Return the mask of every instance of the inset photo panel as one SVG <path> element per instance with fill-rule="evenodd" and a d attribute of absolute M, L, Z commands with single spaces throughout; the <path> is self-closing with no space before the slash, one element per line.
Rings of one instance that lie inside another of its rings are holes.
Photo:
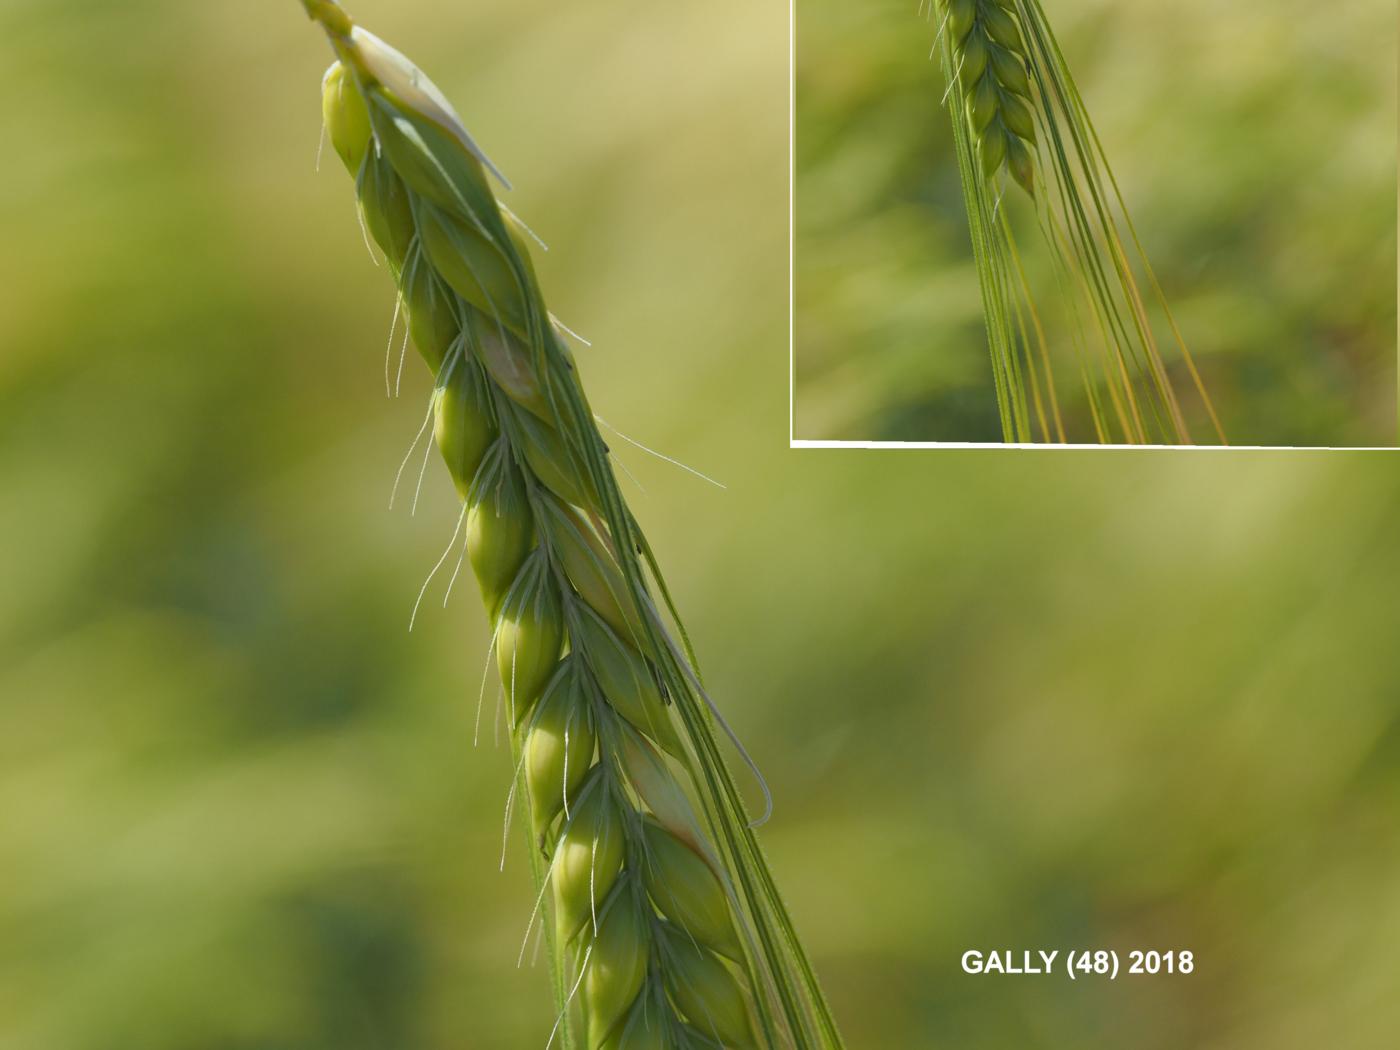
<path fill-rule="evenodd" d="M 1397 446 L 1396 231 L 1396 6 L 1391 0 L 1354 0 L 1321 9 L 1302 0 L 1185 0 L 1167 5 L 1111 0 L 926 0 L 916 14 L 911 0 L 794 0 L 792 438 L 794 444 L 1390 448 Z"/>

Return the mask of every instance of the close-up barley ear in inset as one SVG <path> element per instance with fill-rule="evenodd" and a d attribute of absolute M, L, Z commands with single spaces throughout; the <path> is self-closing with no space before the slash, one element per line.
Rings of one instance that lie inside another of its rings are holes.
<path fill-rule="evenodd" d="M 1205 385 L 1145 254 L 1104 151 L 1039 0 L 926 0 L 938 33 L 935 49 L 941 61 L 983 302 L 994 383 L 1004 440 L 1010 443 L 1185 444 L 1227 441 Z M 1068 345 L 1050 345 L 1008 211 L 1023 206 L 1031 207 L 1055 277 L 1057 307 L 1064 312 Z M 1088 430 L 1075 433 L 1062 377 L 1070 378 L 1087 404 Z"/>
<path fill-rule="evenodd" d="M 363 225 L 386 258 L 413 341 L 435 377 L 432 407 L 434 437 L 461 499 L 466 552 L 490 619 L 516 773 L 510 798 L 519 798 L 542 914 L 528 920 L 542 928 L 556 1001 L 551 1043 L 570 1049 L 839 1048 L 840 1037 L 760 848 L 719 744 L 728 727 L 708 696 L 651 548 L 620 492 L 563 328 L 548 311 L 531 262 L 528 230 L 498 201 L 492 180 L 505 184 L 445 97 L 414 65 L 328 0 L 301 0 L 336 52 L 323 83 L 324 119 L 331 143 L 353 177 Z"/>

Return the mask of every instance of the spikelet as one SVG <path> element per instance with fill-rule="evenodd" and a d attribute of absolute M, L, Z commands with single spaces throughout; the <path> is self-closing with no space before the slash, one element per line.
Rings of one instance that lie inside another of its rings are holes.
<path fill-rule="evenodd" d="M 564 642 L 564 624 L 559 593 L 551 580 L 545 551 L 540 547 L 528 557 L 505 599 L 497 616 L 495 643 L 499 670 L 514 725 L 524 716 L 552 676 Z"/>
<path fill-rule="evenodd" d="M 623 811 L 624 801 L 616 796 L 606 777 L 606 771 L 601 765 L 594 767 L 580 795 L 580 800 L 568 817 L 554 851 L 553 882 L 556 907 L 556 924 L 561 942 L 567 943 L 595 922 L 605 898 L 620 875 L 626 855 L 626 834 Z"/>
<path fill-rule="evenodd" d="M 740 985 L 719 957 L 704 946 L 686 930 L 665 922 L 658 931 L 670 964 L 667 969 L 669 993 L 681 1012 L 694 1028 L 733 1050 L 747 1050 L 755 1045 L 746 1003 Z"/>
<path fill-rule="evenodd" d="M 471 483 L 498 433 L 494 421 L 485 379 L 479 363 L 460 352 L 452 361 L 439 370 L 433 405 L 434 439 L 463 499 L 467 500 L 471 493 Z M 419 346 L 423 346 L 415 329 L 415 340 Z M 413 312 L 412 317 L 423 316 Z"/>
<path fill-rule="evenodd" d="M 535 829 L 540 831 L 549 826 L 561 812 L 567 812 L 578 796 L 580 786 L 590 771 L 597 741 L 591 709 L 582 691 L 581 670 L 571 656 L 565 659 L 529 720 L 524 737 L 524 773 L 530 796 Z"/>
<path fill-rule="evenodd" d="M 622 1023 L 642 993 L 646 980 L 651 936 L 650 917 L 631 883 L 625 879 L 603 908 L 596 934 L 584 941 L 582 954 L 586 957 L 583 991 L 587 1021 L 587 1044 L 591 1050 L 601 1047 Z"/>
<path fill-rule="evenodd" d="M 696 940 L 711 947 L 738 962 L 742 962 L 742 950 L 735 932 L 726 894 L 718 878 L 705 859 L 654 820 L 643 821 L 643 833 L 646 844 L 645 883 L 648 893 L 659 911 L 676 926 L 691 933 Z"/>

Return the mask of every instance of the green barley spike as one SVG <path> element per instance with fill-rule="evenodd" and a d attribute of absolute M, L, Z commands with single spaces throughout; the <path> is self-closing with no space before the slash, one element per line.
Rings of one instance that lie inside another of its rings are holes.
<path fill-rule="evenodd" d="M 301 0 L 307 12 L 325 31 L 337 58 L 323 81 L 323 117 L 334 148 L 353 177 L 364 225 L 387 258 L 416 346 L 435 376 L 434 437 L 463 504 L 469 557 L 491 620 L 497 662 L 507 701 L 537 880 L 549 886 L 554 915 L 545 925 L 559 1021 L 556 1036 L 564 1047 L 839 1049 L 841 1039 L 758 844 L 714 731 L 723 725 L 703 686 L 651 551 L 622 497 L 561 328 L 547 310 L 523 229 L 497 199 L 495 183 L 505 183 L 441 92 L 403 55 L 360 27 L 331 0 Z"/>
<path fill-rule="evenodd" d="M 1038 0 L 933 0 L 959 165 L 981 287 L 996 396 L 1005 442 L 1192 444 L 1186 406 L 1189 398 L 1221 444 L 1226 439 L 1203 381 L 1142 247 L 1089 115 Z M 1007 211 L 1003 171 L 1029 195 L 1059 290 L 1069 338 L 1052 352 Z M 1075 434 L 1056 381 L 1062 373 L 1076 377 L 1093 433 Z"/>

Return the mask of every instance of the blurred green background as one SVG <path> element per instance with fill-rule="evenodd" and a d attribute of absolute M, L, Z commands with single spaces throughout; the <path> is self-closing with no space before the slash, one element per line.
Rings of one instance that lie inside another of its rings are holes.
<path fill-rule="evenodd" d="M 778 804 L 764 841 L 853 1048 L 1381 1048 L 1398 1028 L 1400 655 L 1395 644 L 1400 477 L 1389 455 L 871 454 L 792 452 L 787 447 L 786 14 L 779 5 L 507 2 L 465 5 L 360 0 L 355 12 L 424 64 L 518 187 L 510 201 L 554 246 L 539 262 L 554 310 L 595 341 L 580 362 L 597 408 L 625 432 L 725 481 L 723 493 L 625 447 L 636 503 L 681 599 L 714 692 L 768 774 Z M 393 474 L 422 416 L 428 384 L 412 359 L 400 400 L 384 399 L 381 359 L 392 306 L 386 274 L 366 258 L 345 177 L 330 156 L 314 171 L 324 45 L 296 6 L 35 0 L 0 7 L 0 40 L 26 104 L 0 110 L 11 153 L 0 206 L 11 250 L 0 257 L 0 902 L 0 1048 L 22 1050 L 412 1050 L 543 1047 L 552 1018 L 544 972 L 514 966 L 532 899 L 518 842 L 497 872 L 508 765 L 504 749 L 471 741 L 487 634 L 469 581 L 442 610 L 440 575 L 411 634 L 408 613 L 457 516 L 445 477 L 431 463 L 417 516 L 385 509 Z M 1197 974 L 1096 983 L 967 977 L 958 968 L 965 949 L 1190 948 Z"/>
<path fill-rule="evenodd" d="M 1392 446 L 1396 444 L 1396 6 L 1391 0 L 1357 0 L 1320 6 L 1310 0 L 1176 0 L 1045 0 L 1044 4 L 1100 135 L 1151 260 L 1234 444 L 1280 446 Z M 939 26 L 915 16 L 913 0 L 797 0 L 795 315 L 795 435 L 806 439 L 1001 441 L 978 288 L 940 68 L 928 58 Z M 1018 192 L 1007 197 L 1030 267 L 1047 255 Z M 1051 342 L 1069 360 L 1068 333 L 1051 329 Z M 1041 282 L 1042 310 L 1057 299 L 1053 284 Z M 1192 430 L 1203 441 L 1212 432 L 1198 418 Z"/>

